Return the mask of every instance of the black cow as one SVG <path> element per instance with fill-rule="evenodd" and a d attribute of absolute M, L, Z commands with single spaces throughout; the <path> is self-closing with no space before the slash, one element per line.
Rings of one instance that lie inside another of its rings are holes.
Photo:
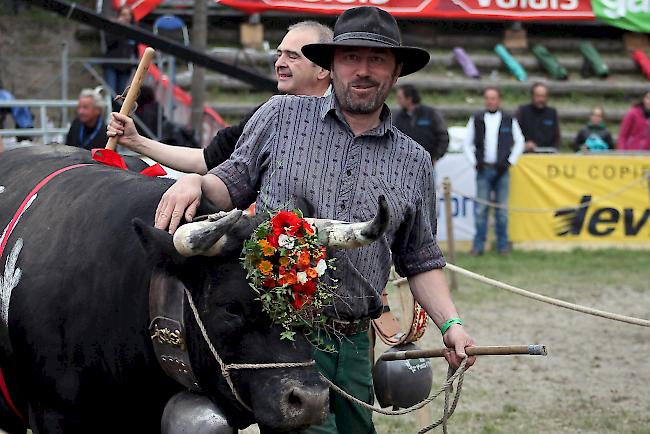
<path fill-rule="evenodd" d="M 159 432 L 161 415 L 166 402 L 183 388 L 164 374 L 154 354 L 149 330 L 148 285 L 154 268 L 180 280 L 192 294 L 210 338 L 226 363 L 302 362 L 311 360 L 311 346 L 303 336 L 292 342 L 279 340 L 281 330 L 270 322 L 248 286 L 239 259 L 242 243 L 260 221 L 243 215 L 220 241 L 217 256 L 182 256 L 174 246 L 171 235 L 152 227 L 157 201 L 173 181 L 145 176 L 95 163 L 63 172 L 43 186 L 16 223 L 0 259 L 1 294 L 0 363 L 13 404 L 27 419 L 27 424 L 16 417 L 3 398 L 0 404 L 0 427 L 10 432 L 24 432 L 27 425 L 36 433 L 74 433 Z M 292 430 L 322 422 L 327 410 L 327 388 L 313 366 L 296 368 L 233 371 L 232 378 L 241 398 L 253 409 L 251 413 L 236 401 L 199 331 L 190 310 L 186 309 L 187 346 L 193 368 L 204 393 L 224 412 L 230 424 L 240 429 L 256 422 L 267 432 Z M 0 156 L 0 231 L 9 224 L 27 195 L 41 180 L 61 168 L 80 163 L 92 163 L 89 152 L 61 146 L 43 146 L 6 152 Z M 187 245 L 200 246 L 206 239 L 192 240 Z M 222 227 L 206 235 L 215 241 L 213 233 L 226 230 Z M 202 205 L 202 212 L 215 211 Z M 201 229 L 191 236 L 203 236 Z"/>

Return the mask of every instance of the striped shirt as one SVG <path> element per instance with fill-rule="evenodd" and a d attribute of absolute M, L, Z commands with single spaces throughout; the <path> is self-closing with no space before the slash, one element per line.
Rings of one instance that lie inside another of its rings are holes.
<path fill-rule="evenodd" d="M 288 209 L 303 205 L 311 208 L 315 217 L 355 222 L 371 220 L 377 211 L 379 195 L 385 196 L 389 205 L 390 219 L 388 229 L 380 239 L 365 247 L 334 251 L 336 269 L 331 276 L 339 281 L 334 305 L 326 309 L 326 314 L 346 320 L 380 316 L 382 309 L 380 294 L 388 279 L 392 259 L 399 274 L 407 277 L 444 266 L 445 262 L 436 240 L 435 194 L 431 158 L 423 148 L 392 125 L 390 111 L 384 105 L 379 126 L 355 137 L 337 105 L 335 96 L 315 97 L 282 95 L 273 97 L 257 111 L 247 124 L 231 158 L 209 172 L 219 177 L 227 187 L 234 205 L 242 209 L 255 200 L 258 211 Z"/>

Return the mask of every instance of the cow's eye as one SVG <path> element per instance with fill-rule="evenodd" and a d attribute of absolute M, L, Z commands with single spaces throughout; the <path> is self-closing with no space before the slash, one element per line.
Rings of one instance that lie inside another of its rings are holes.
<path fill-rule="evenodd" d="M 224 310 L 229 314 L 235 316 L 243 316 L 243 311 L 239 304 L 233 303 L 228 303 L 223 306 Z"/>

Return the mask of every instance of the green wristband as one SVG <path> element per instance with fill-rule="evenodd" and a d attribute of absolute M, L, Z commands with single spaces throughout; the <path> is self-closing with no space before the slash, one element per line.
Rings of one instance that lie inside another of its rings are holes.
<path fill-rule="evenodd" d="M 444 335 L 449 328 L 454 324 L 458 324 L 461 325 L 463 324 L 461 319 L 459 318 L 451 318 L 445 322 L 441 328 L 441 334 Z"/>

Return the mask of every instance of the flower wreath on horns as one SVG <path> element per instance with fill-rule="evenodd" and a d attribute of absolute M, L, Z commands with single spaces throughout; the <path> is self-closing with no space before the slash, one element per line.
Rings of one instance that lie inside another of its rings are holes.
<path fill-rule="evenodd" d="M 335 286 L 324 279 L 326 270 L 334 268 L 334 258 L 328 259 L 326 249 L 321 243 L 315 228 L 305 219 L 299 210 L 292 211 L 279 211 L 258 226 L 244 245 L 242 253 L 242 262 L 247 274 L 248 283 L 259 296 L 263 309 L 275 323 L 282 326 L 281 339 L 293 340 L 295 333 L 294 328 L 299 327 L 311 330 L 317 329 L 324 319 L 321 314 L 323 308 L 332 302 Z"/>

